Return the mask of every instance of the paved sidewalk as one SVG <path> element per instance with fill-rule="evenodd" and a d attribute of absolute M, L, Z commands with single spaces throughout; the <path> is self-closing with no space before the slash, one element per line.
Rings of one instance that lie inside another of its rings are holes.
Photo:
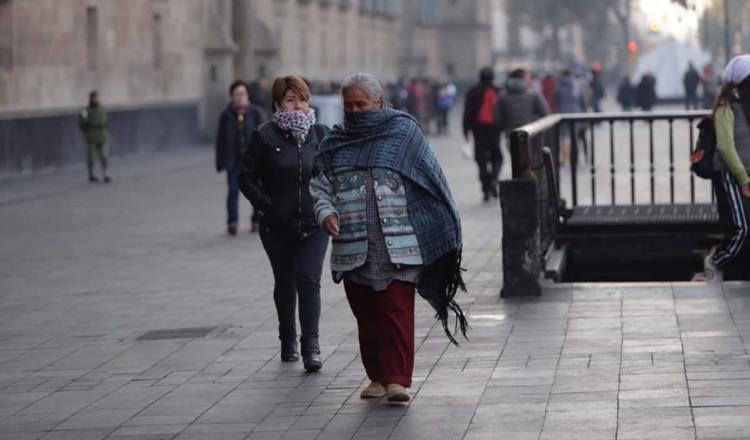
<path fill-rule="evenodd" d="M 270 269 L 258 237 L 245 232 L 233 239 L 224 236 L 224 176 L 213 173 L 210 155 L 180 167 L 150 166 L 163 172 L 119 178 L 110 186 L 81 186 L 36 197 L 32 194 L 0 204 L 0 439 L 212 439 L 536 439 L 677 439 L 750 438 L 750 286 L 743 284 L 549 285 L 541 298 L 501 300 L 500 213 L 496 204 L 482 206 L 473 163 L 460 159 L 458 138 L 435 138 L 434 143 L 462 210 L 469 293 L 460 297 L 471 319 L 471 340 L 456 348 L 447 342 L 428 305 L 420 301 L 417 310 L 417 354 L 412 403 L 400 407 L 357 398 L 366 378 L 358 356 L 355 325 L 341 288 L 324 276 L 322 333 L 323 371 L 305 375 L 300 364 L 280 363 Z M 137 340 L 150 330 L 209 328 L 204 337 L 176 338 L 181 334 L 161 334 L 165 339 Z"/>

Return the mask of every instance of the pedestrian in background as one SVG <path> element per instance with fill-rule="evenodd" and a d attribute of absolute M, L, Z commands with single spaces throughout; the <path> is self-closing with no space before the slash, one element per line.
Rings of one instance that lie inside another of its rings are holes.
<path fill-rule="evenodd" d="M 448 77 L 443 77 L 438 87 L 436 105 L 438 113 L 438 134 L 447 134 L 449 130 L 450 118 L 450 111 L 456 102 L 457 94 L 457 88 Z"/>
<path fill-rule="evenodd" d="M 424 89 L 421 83 L 418 79 L 414 78 L 411 81 L 407 89 L 407 93 L 406 108 L 408 113 L 415 118 L 418 122 L 422 123 L 424 116 Z"/>
<path fill-rule="evenodd" d="M 554 97 L 554 100 L 558 113 L 582 113 L 586 111 L 586 100 L 585 93 L 581 87 L 581 82 L 574 77 L 570 69 L 565 69 L 558 81 Z M 563 123 L 560 130 L 561 142 L 561 160 L 564 164 L 570 162 L 570 151 L 571 127 L 577 137 L 577 144 L 582 143 L 584 151 L 586 154 L 585 129 L 581 124 L 576 125 L 574 124 Z"/>
<path fill-rule="evenodd" d="M 748 236 L 750 229 L 750 55 L 741 55 L 730 60 L 722 75 L 725 84 L 720 91 L 713 112 L 713 120 L 716 132 L 717 152 L 714 156 L 714 169 L 718 176 L 713 180 L 721 219 L 729 219 L 729 231 L 719 245 L 713 249 L 704 259 L 704 272 L 707 280 L 719 282 L 723 281 L 723 272 L 731 263 L 739 263 L 746 276 L 750 271 L 748 265 Z"/>
<path fill-rule="evenodd" d="M 601 101 L 605 96 L 605 89 L 601 79 L 602 64 L 596 62 L 592 64 L 591 73 L 591 77 L 589 82 L 589 86 L 591 90 L 592 98 L 592 107 L 594 112 L 597 113 L 601 112 Z"/>
<path fill-rule="evenodd" d="M 437 88 L 435 83 L 431 78 L 426 78 L 419 82 L 422 90 L 422 106 L 421 121 L 422 128 L 426 134 L 431 134 L 433 130 L 433 121 L 437 127 L 437 118 L 438 116 L 436 103 L 437 95 Z"/>
<path fill-rule="evenodd" d="M 463 118 L 463 134 L 468 143 L 470 139 L 470 133 L 474 138 L 474 157 L 479 169 L 479 178 L 483 195 L 483 199 L 485 202 L 498 197 L 497 182 L 503 159 L 500 147 L 500 124 L 496 112 L 499 90 L 493 85 L 494 77 L 494 71 L 489 67 L 485 67 L 480 71 L 478 84 L 471 88 L 466 94 Z"/>
<path fill-rule="evenodd" d="M 319 341 L 319 324 L 321 304 L 320 283 L 323 262 L 328 244 L 328 236 L 321 231 L 315 221 L 309 186 L 315 154 L 321 141 L 327 132 L 327 127 L 316 123 L 315 113 L 310 106 L 310 89 L 302 78 L 294 75 L 276 78 L 271 88 L 274 110 L 271 120 L 259 126 L 252 135 L 249 146 L 243 157 L 240 188 L 260 214 L 260 237 L 270 261 L 274 277 L 274 300 L 279 322 L 279 338 L 281 342 L 281 361 L 292 362 L 299 360 L 295 313 L 298 299 L 301 333 L 301 350 L 304 367 L 307 371 L 318 371 L 322 366 Z"/>
<path fill-rule="evenodd" d="M 556 113 L 557 109 L 555 104 L 554 97 L 557 85 L 557 79 L 553 74 L 549 73 L 543 78 L 541 86 L 542 88 L 542 94 L 549 108 L 552 113 Z"/>
<path fill-rule="evenodd" d="M 707 63 L 704 67 L 701 80 L 702 90 L 702 104 L 704 109 L 708 109 L 712 108 L 716 100 L 717 89 L 720 85 L 720 80 L 715 73 L 712 63 Z"/>
<path fill-rule="evenodd" d="M 249 92 L 255 106 L 262 111 L 264 120 L 268 119 L 268 116 L 273 113 L 273 107 L 270 86 L 269 80 L 262 77 L 261 79 L 254 81 L 250 86 Z"/>
<path fill-rule="evenodd" d="M 636 90 L 636 103 L 643 111 L 651 111 L 657 101 L 656 88 L 656 79 L 651 73 L 647 73 L 642 76 Z"/>
<path fill-rule="evenodd" d="M 516 69 L 510 74 L 505 86 L 504 91 L 499 98 L 497 111 L 502 129 L 508 133 L 517 128 L 534 121 L 549 114 L 549 110 L 543 97 L 533 89 L 529 75 L 524 69 Z"/>
<path fill-rule="evenodd" d="M 403 111 L 407 111 L 407 107 L 408 91 L 403 78 L 400 78 L 396 83 L 392 84 L 388 91 L 388 98 L 391 107 L 397 110 Z"/>
<path fill-rule="evenodd" d="M 238 230 L 238 218 L 239 176 L 241 169 L 241 160 L 252 133 L 264 120 L 263 112 L 249 101 L 249 87 L 243 81 L 237 80 L 230 85 L 229 92 L 231 100 L 226 109 L 220 115 L 215 143 L 215 164 L 217 172 L 226 171 L 227 176 L 228 192 L 226 201 L 227 217 L 227 233 L 234 237 Z M 250 223 L 250 232 L 258 232 L 258 215 L 254 207 Z"/>
<path fill-rule="evenodd" d="M 630 111 L 634 108 L 636 99 L 635 96 L 635 89 L 632 84 L 629 76 L 624 76 L 619 86 L 618 90 L 617 99 L 623 111 Z"/>
<path fill-rule="evenodd" d="M 685 93 L 685 104 L 686 110 L 698 109 L 698 95 L 697 91 L 701 81 L 700 75 L 697 71 L 693 63 L 689 63 L 688 68 L 683 78 L 683 82 Z"/>
<path fill-rule="evenodd" d="M 102 176 L 105 183 L 110 183 L 111 180 L 107 173 L 109 150 L 107 128 L 107 113 L 105 109 L 100 103 L 97 90 L 92 90 L 89 94 L 89 104 L 81 113 L 79 119 L 79 126 L 83 134 L 85 142 L 87 146 L 86 155 L 86 159 L 89 182 L 94 183 L 98 182 L 99 180 L 94 171 L 95 162 L 98 158 L 101 168 Z"/>
<path fill-rule="evenodd" d="M 464 336 L 467 322 L 454 298 L 457 289 L 463 288 L 460 265 L 461 247 L 460 219 L 443 173 L 417 121 L 405 113 L 383 107 L 383 88 L 371 74 L 355 74 L 345 80 L 342 89 L 346 117 L 342 125 L 336 125 L 321 145 L 316 167 L 321 172 L 311 182 L 310 190 L 315 200 L 316 219 L 323 229 L 332 236 L 331 269 L 336 282 L 343 280 L 347 298 L 357 321 L 361 358 L 371 383 L 361 393 L 362 398 L 386 396 L 390 402 L 405 402 L 410 398 L 406 391 L 412 383 L 415 350 L 414 331 L 414 310 L 415 290 L 434 307 L 450 340 L 455 341 L 448 328 L 448 313 L 454 311 Z"/>

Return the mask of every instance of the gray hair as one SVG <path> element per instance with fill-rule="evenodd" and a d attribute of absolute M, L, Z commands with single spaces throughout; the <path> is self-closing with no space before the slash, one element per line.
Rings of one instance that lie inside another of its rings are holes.
<path fill-rule="evenodd" d="M 368 95 L 371 100 L 375 102 L 382 102 L 384 97 L 384 92 L 383 88 L 377 79 L 373 75 L 366 73 L 357 73 L 349 76 L 343 81 L 341 90 L 343 95 L 349 88 L 358 88 Z"/>

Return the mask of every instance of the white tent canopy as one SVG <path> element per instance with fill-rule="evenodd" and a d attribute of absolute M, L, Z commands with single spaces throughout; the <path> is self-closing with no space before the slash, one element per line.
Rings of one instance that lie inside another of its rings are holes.
<path fill-rule="evenodd" d="M 638 61 L 632 79 L 636 84 L 646 72 L 654 75 L 656 79 L 656 93 L 659 98 L 679 98 L 685 95 L 683 83 L 683 77 L 691 61 L 700 74 L 705 65 L 711 62 L 711 56 L 706 52 L 683 43 L 673 41 L 657 47 L 642 55 Z"/>

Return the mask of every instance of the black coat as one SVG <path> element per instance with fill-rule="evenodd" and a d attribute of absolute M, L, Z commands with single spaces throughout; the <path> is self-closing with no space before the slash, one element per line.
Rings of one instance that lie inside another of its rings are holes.
<path fill-rule="evenodd" d="M 215 143 L 215 163 L 217 171 L 221 171 L 232 168 L 232 166 L 240 161 L 252 133 L 258 125 L 264 122 L 264 116 L 261 110 L 255 105 L 251 105 L 246 112 L 246 116 L 243 121 L 244 126 L 245 140 L 244 145 L 239 145 L 237 141 L 238 125 L 238 116 L 233 106 L 230 104 L 221 114 L 219 121 Z"/>
<path fill-rule="evenodd" d="M 252 135 L 250 143 L 242 159 L 239 183 L 242 192 L 262 216 L 261 221 L 290 236 L 295 236 L 302 239 L 319 228 L 315 220 L 312 197 L 309 192 L 309 183 L 312 176 L 313 159 L 317 153 L 320 142 L 329 129 L 324 125 L 317 124 L 311 129 L 304 144 L 299 146 L 290 133 L 282 130 L 273 122 L 263 123 Z"/>

